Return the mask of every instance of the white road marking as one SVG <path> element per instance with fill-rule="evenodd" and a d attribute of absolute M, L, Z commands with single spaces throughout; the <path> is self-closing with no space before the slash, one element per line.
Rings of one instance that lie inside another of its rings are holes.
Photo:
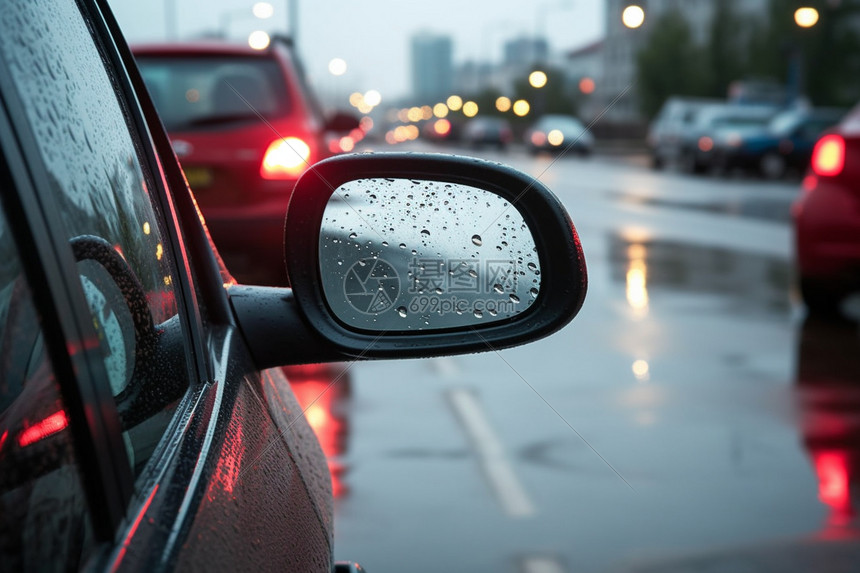
<path fill-rule="evenodd" d="M 510 517 L 521 518 L 533 516 L 536 512 L 534 505 L 514 472 L 501 443 L 487 419 L 479 403 L 472 392 L 462 389 L 448 391 L 448 397 L 457 417 L 461 423 L 479 459 L 484 475 L 504 510 Z"/>

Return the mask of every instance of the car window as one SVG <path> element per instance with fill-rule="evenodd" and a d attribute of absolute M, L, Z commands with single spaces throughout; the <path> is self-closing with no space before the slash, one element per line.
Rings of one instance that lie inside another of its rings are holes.
<path fill-rule="evenodd" d="M 23 105 L 41 157 L 28 157 L 32 169 L 45 169 L 50 182 L 48 208 L 58 210 L 63 223 L 62 233 L 72 247 L 84 295 L 88 301 L 123 428 L 129 457 L 134 470 L 139 472 L 154 451 L 189 380 L 189 362 L 179 317 L 176 282 L 177 270 L 151 174 L 142 166 L 141 143 L 137 138 L 123 101 L 85 22 L 73 3 L 62 3 L 47 9 L 23 0 L 11 0 L 0 14 L 0 50 Z"/>
<path fill-rule="evenodd" d="M 9 571 L 32 570 L 79 570 L 91 553 L 94 543 L 91 521 L 70 434 L 66 412 L 44 343 L 38 314 L 33 304 L 27 283 L 22 274 L 18 252 L 10 234 L 5 215 L 0 211 L 0 503 L 0 568 Z"/>
<path fill-rule="evenodd" d="M 286 116 L 290 108 L 288 95 L 277 60 L 259 57 L 180 57 L 158 58 L 144 56 L 137 59 L 140 70 L 152 98 L 167 130 L 194 130 L 236 121 L 259 121 L 255 111 L 266 117 Z"/>

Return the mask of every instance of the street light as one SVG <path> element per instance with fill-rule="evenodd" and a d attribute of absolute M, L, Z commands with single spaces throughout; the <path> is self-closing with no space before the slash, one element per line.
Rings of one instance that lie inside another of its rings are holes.
<path fill-rule="evenodd" d="M 258 50 L 262 50 L 266 49 L 269 45 L 271 40 L 268 34 L 263 31 L 258 30 L 251 33 L 248 38 L 248 45 L 252 48 Z"/>
<path fill-rule="evenodd" d="M 341 58 L 333 58 L 328 65 L 328 69 L 331 74 L 335 76 L 342 76 L 347 70 L 347 63 Z"/>
<path fill-rule="evenodd" d="M 266 2 L 256 2 L 252 8 L 252 12 L 254 16 L 260 19 L 267 19 L 273 16 L 274 11 L 274 7 L 270 3 Z"/>
<path fill-rule="evenodd" d="M 525 100 L 521 99 L 516 101 L 513 105 L 513 110 L 515 114 L 520 117 L 523 117 L 529 114 L 530 108 L 530 104 Z"/>
<path fill-rule="evenodd" d="M 627 28 L 634 29 L 639 27 L 644 23 L 645 15 L 644 11 L 639 5 L 629 5 L 622 11 L 622 22 Z"/>
<path fill-rule="evenodd" d="M 512 103 L 509 97 L 501 96 L 496 99 L 495 106 L 498 111 L 504 113 L 511 109 Z"/>
<path fill-rule="evenodd" d="M 545 72 L 538 70 L 534 70 L 529 76 L 529 84 L 533 87 L 538 89 L 544 87 L 547 82 L 547 76 Z"/>
<path fill-rule="evenodd" d="M 795 10 L 794 17 L 795 21 L 798 26 L 804 28 L 811 28 L 819 21 L 819 13 L 815 8 L 809 7 L 802 7 Z"/>

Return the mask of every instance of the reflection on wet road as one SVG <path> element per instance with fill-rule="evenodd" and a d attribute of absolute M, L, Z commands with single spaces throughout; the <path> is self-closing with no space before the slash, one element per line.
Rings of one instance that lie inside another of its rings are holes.
<path fill-rule="evenodd" d="M 370 571 L 773 571 L 850 570 L 860 559 L 855 499 L 860 468 L 860 354 L 856 324 L 806 320 L 791 288 L 790 230 L 781 217 L 757 217 L 722 209 L 686 207 L 761 199 L 788 206 L 796 193 L 795 184 L 708 180 L 652 172 L 597 157 L 587 161 L 565 158 L 550 167 L 543 178 L 566 205 L 580 233 L 589 266 L 590 293 L 579 317 L 565 330 L 538 343 L 496 354 L 353 365 L 348 386 L 315 403 L 329 413 L 310 415 L 330 422 L 314 424 L 331 459 L 337 492 L 335 557 L 359 561 Z M 550 162 L 513 153 L 499 158 L 529 173 L 542 173 Z M 319 395 L 311 385 L 292 378 L 304 405 Z M 652 198 L 641 202 L 619 201 L 620 195 Z"/>

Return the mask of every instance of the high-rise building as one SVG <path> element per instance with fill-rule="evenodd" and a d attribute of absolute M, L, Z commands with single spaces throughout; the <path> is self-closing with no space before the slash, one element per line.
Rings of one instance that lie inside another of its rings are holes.
<path fill-rule="evenodd" d="M 413 96 L 419 101 L 427 103 L 444 99 L 451 95 L 453 82 L 453 50 L 452 41 L 449 36 L 438 35 L 427 32 L 422 32 L 412 38 L 411 51 Z"/>

